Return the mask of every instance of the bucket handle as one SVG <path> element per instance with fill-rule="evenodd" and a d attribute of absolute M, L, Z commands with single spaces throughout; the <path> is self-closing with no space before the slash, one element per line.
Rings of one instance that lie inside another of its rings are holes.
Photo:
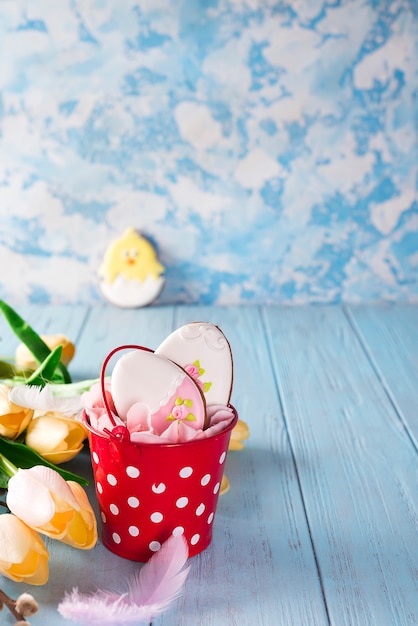
<path fill-rule="evenodd" d="M 122 350 L 131 349 L 136 349 L 145 351 L 149 352 L 153 352 L 153 350 L 139 345 L 133 344 L 126 344 L 115 348 L 107 355 L 104 361 L 101 369 L 100 378 L 101 391 L 104 404 L 108 416 L 110 420 L 114 427 L 117 427 L 117 424 L 114 418 L 108 402 L 107 397 L 105 390 L 105 373 L 107 365 L 112 357 L 118 352 Z"/>

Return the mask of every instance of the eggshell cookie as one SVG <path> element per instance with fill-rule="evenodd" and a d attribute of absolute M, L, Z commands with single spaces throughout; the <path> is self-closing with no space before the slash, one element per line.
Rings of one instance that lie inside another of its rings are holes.
<path fill-rule="evenodd" d="M 137 349 L 123 355 L 115 364 L 111 378 L 111 391 L 115 407 L 118 414 L 125 422 L 129 419 L 128 413 L 144 416 L 144 428 L 151 427 L 156 434 L 161 434 L 175 419 L 184 420 L 188 426 L 197 429 L 205 429 L 206 412 L 205 399 L 199 387 L 191 377 L 179 366 L 165 357 L 144 349 Z"/>
<path fill-rule="evenodd" d="M 195 380 L 204 393 L 207 404 L 220 404 L 227 405 L 230 399 L 233 377 L 233 361 L 230 346 L 223 332 L 215 324 L 200 322 L 193 322 L 181 327 L 168 336 L 156 350 L 155 354 L 162 355 L 173 361 L 184 368 Z"/>
<path fill-rule="evenodd" d="M 145 306 L 154 301 L 160 294 L 165 284 L 165 280 L 162 276 L 156 279 L 151 276 L 146 277 L 144 281 L 140 282 L 135 279 L 127 279 L 122 275 L 118 275 L 111 284 L 101 280 L 100 287 L 102 292 L 106 299 L 111 303 L 122 308 L 137 308 Z"/>

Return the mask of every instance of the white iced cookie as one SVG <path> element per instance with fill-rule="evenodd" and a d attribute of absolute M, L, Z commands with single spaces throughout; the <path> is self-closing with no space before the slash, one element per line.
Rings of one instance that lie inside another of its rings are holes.
<path fill-rule="evenodd" d="M 141 431 L 150 429 L 156 434 L 160 434 L 175 420 L 183 421 L 189 426 L 195 429 L 201 429 L 205 428 L 206 412 L 205 400 L 199 387 L 189 375 L 175 363 L 146 349 L 136 349 L 123 355 L 115 364 L 111 378 L 111 393 L 118 416 L 127 423 L 130 431 L 134 430 Z"/>
<path fill-rule="evenodd" d="M 223 332 L 214 323 L 194 322 L 181 327 L 168 336 L 156 350 L 155 354 L 162 355 L 183 367 L 195 380 L 204 393 L 207 404 L 213 404 L 228 405 L 230 398 L 233 379 L 233 361 L 230 346 Z"/>
<path fill-rule="evenodd" d="M 122 308 L 137 308 L 145 306 L 153 302 L 160 294 L 164 286 L 165 282 L 164 278 L 160 277 L 156 279 L 150 275 L 141 282 L 135 279 L 127 279 L 122 275 L 118 275 L 111 284 L 104 281 L 100 284 L 101 290 L 106 299 L 111 303 Z"/>

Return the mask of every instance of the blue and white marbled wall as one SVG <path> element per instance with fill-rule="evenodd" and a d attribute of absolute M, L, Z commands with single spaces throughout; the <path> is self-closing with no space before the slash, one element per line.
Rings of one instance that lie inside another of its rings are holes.
<path fill-rule="evenodd" d="M 417 103 L 418 95 L 418 2 L 414 0 L 61 0 L 0 0 L 0 218 L 0 297 L 15 302 L 101 302 L 97 273 L 106 246 L 132 225 L 154 241 L 166 270 L 167 284 L 158 302 L 245 303 L 288 303 L 384 300 L 418 301 Z"/>

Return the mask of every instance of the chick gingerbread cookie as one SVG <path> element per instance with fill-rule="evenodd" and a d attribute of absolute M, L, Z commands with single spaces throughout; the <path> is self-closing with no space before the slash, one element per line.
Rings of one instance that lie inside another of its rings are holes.
<path fill-rule="evenodd" d="M 129 228 L 122 236 L 111 244 L 106 251 L 99 272 L 101 290 L 106 299 L 117 306 L 125 308 L 132 308 L 146 306 L 155 300 L 163 289 L 165 282 L 163 275 L 164 267 L 159 261 L 155 250 L 151 243 L 133 228 Z"/>
<path fill-rule="evenodd" d="M 204 393 L 207 404 L 212 405 L 228 405 L 231 394 L 233 379 L 233 360 L 229 343 L 224 334 L 219 327 L 211 323 L 203 322 L 193 322 L 180 327 L 168 336 L 156 350 L 155 354 L 162 355 L 180 365 L 196 382 Z"/>

